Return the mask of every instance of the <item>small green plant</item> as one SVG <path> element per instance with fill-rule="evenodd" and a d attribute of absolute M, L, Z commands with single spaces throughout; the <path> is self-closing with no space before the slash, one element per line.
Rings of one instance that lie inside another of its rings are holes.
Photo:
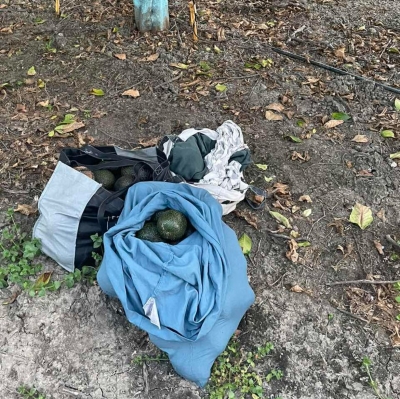
<path fill-rule="evenodd" d="M 50 41 L 46 42 L 45 47 L 45 51 L 51 53 L 56 53 L 57 51 L 58 50 L 54 47 L 53 46 L 53 40 L 48 40 Z"/>
<path fill-rule="evenodd" d="M 133 364 L 138 366 L 142 366 L 144 363 L 149 362 L 156 362 L 167 361 L 169 360 L 167 355 L 165 352 L 161 352 L 161 353 L 155 356 L 139 355 L 135 357 L 132 361 Z"/>
<path fill-rule="evenodd" d="M 266 381 L 269 382 L 273 379 L 276 378 L 274 379 L 280 380 L 283 376 L 283 372 L 280 370 L 273 369 L 267 374 L 266 379 Z"/>
<path fill-rule="evenodd" d="M 83 110 L 84 116 L 84 118 L 88 119 L 91 118 L 91 111 L 86 109 L 87 110 Z"/>
<path fill-rule="evenodd" d="M 232 339 L 223 353 L 219 356 L 214 364 L 208 389 L 210 395 L 210 399 L 215 399 L 236 398 L 238 393 L 242 399 L 248 396 L 245 395 L 251 395 L 252 399 L 263 398 L 263 378 L 256 372 L 255 367 L 256 363 L 266 357 L 274 348 L 273 344 L 269 342 L 259 348 L 254 352 L 246 352 L 238 346 L 238 340 Z M 269 382 L 273 379 L 281 379 L 283 375 L 282 371 L 273 369 L 266 377 L 264 381 Z"/>
<path fill-rule="evenodd" d="M 17 392 L 21 395 L 20 397 L 24 399 L 46 399 L 45 395 L 38 392 L 36 388 L 30 388 L 26 386 L 20 386 L 17 390 Z"/>
<path fill-rule="evenodd" d="M 362 365 L 361 366 L 363 370 L 365 370 L 368 376 L 370 385 L 374 391 L 376 396 L 380 399 L 390 399 L 392 398 L 387 398 L 382 395 L 379 390 L 378 384 L 373 378 L 371 372 L 371 367 L 372 363 L 370 359 L 368 357 L 364 357 L 362 361 Z"/>
<path fill-rule="evenodd" d="M 29 281 L 29 277 L 33 276 L 42 270 L 42 265 L 35 262 L 35 258 L 37 258 L 41 252 L 40 249 L 40 241 L 36 239 L 31 239 L 26 233 L 22 231 L 21 227 L 15 222 L 13 209 L 8 209 L 6 217 L 8 225 L 1 231 L 0 240 L 0 288 L 5 288 L 12 284 L 16 284 L 23 287 L 25 283 Z"/>
<path fill-rule="evenodd" d="M 36 263 L 36 259 L 41 253 L 41 246 L 39 240 L 29 238 L 27 233 L 23 232 L 20 226 L 15 222 L 13 209 L 9 209 L 6 216 L 7 226 L 1 231 L 0 238 L 0 289 L 5 288 L 13 284 L 17 285 L 28 292 L 31 297 L 37 296 L 42 297 L 48 292 L 55 291 L 64 286 L 71 289 L 77 282 L 85 282 L 91 285 L 95 282 L 98 268 L 102 260 L 102 255 L 96 252 L 92 252 L 92 256 L 95 262 L 95 267 L 89 266 L 83 266 L 82 270 L 76 270 L 72 273 L 67 274 L 61 281 L 51 281 L 52 272 L 45 272 L 41 274 L 33 282 L 33 277 L 38 275 L 42 270 L 42 265 Z M 100 248 L 102 244 L 102 237 L 97 234 L 91 236 L 94 249 Z"/>

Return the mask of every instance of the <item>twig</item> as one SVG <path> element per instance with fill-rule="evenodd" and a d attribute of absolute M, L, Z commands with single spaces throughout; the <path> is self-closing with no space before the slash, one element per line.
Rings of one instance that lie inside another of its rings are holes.
<path fill-rule="evenodd" d="M 323 207 L 323 214 L 324 212 L 323 216 L 313 223 L 306 237 L 307 241 L 315 225 L 320 221 L 326 217 L 325 209 Z"/>
<path fill-rule="evenodd" d="M 388 242 L 397 249 L 400 250 L 400 244 L 397 243 L 390 235 L 386 235 L 385 237 Z"/>
<path fill-rule="evenodd" d="M 274 283 L 270 284 L 268 284 L 269 287 L 273 287 L 274 286 L 282 280 L 283 280 L 284 277 L 288 274 L 290 273 L 288 272 L 285 273 L 278 278 Z"/>
<path fill-rule="evenodd" d="M 358 316 L 353 314 L 350 312 L 343 310 L 339 308 L 335 307 L 336 310 L 344 314 L 354 318 L 360 321 L 367 323 L 369 323 L 368 321 Z"/>
<path fill-rule="evenodd" d="M 154 87 L 153 89 L 156 89 L 163 86 L 171 83 L 180 79 L 183 75 L 183 74 L 181 71 L 177 76 L 170 80 L 162 83 Z"/>
<path fill-rule="evenodd" d="M 293 239 L 297 242 L 302 241 L 306 241 L 308 240 L 300 237 L 298 238 L 294 238 L 286 235 L 280 234 L 268 229 L 266 229 L 266 232 L 270 235 L 276 238 L 280 238 L 282 239 L 289 240 Z"/>
<path fill-rule="evenodd" d="M 326 283 L 327 286 L 343 285 L 358 284 L 391 284 L 400 283 L 400 280 L 370 280 L 365 279 L 361 280 L 357 280 L 339 281 L 330 283 Z"/>
<path fill-rule="evenodd" d="M 288 57 L 294 59 L 316 66 L 341 75 L 346 75 L 354 77 L 355 79 L 367 82 L 372 83 L 396 94 L 400 94 L 400 89 L 374 81 L 374 80 L 366 78 L 362 76 L 351 73 L 344 70 L 327 65 L 290 52 L 279 49 L 280 48 L 271 47 L 271 50 L 277 53 Z"/>

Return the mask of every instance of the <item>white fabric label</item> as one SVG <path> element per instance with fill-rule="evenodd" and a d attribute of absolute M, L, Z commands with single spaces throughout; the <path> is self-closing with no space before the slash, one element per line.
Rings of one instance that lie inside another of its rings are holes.
<path fill-rule="evenodd" d="M 155 325 L 160 329 L 160 324 L 157 307 L 155 299 L 156 298 L 150 297 L 146 303 L 143 307 L 146 316 L 150 319 L 151 323 Z"/>

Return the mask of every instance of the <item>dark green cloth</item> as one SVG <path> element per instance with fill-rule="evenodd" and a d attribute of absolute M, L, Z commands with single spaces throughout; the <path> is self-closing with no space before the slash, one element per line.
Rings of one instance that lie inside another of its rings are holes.
<path fill-rule="evenodd" d="M 203 134 L 195 134 L 183 142 L 177 142 L 171 152 L 169 157 L 170 169 L 175 173 L 181 176 L 188 181 L 199 181 L 207 174 L 208 170 L 205 165 L 204 158 L 215 147 L 216 141 Z"/>
<path fill-rule="evenodd" d="M 197 133 L 189 138 L 185 141 L 180 141 L 176 142 L 169 156 L 170 168 L 174 173 L 181 176 L 187 181 L 193 181 L 195 182 L 200 180 L 209 172 L 204 161 L 205 156 L 208 155 L 214 148 L 217 142 L 204 134 Z M 244 149 L 233 154 L 229 160 L 229 162 L 236 161 L 242 165 L 241 170 L 244 170 L 251 162 L 250 150 Z"/>
<path fill-rule="evenodd" d="M 243 149 L 245 150 L 241 150 L 234 153 L 229 160 L 229 164 L 232 161 L 236 161 L 240 163 L 242 166 L 240 170 L 242 171 L 252 162 L 250 154 L 250 151 L 247 149 Z"/>

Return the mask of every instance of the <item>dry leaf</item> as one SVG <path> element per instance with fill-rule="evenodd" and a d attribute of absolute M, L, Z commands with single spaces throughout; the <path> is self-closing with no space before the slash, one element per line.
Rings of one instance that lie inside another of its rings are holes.
<path fill-rule="evenodd" d="M 114 57 L 120 60 L 126 60 L 126 54 L 122 53 L 123 54 L 114 54 Z"/>
<path fill-rule="evenodd" d="M 73 122 L 73 123 L 66 125 L 64 125 L 61 133 L 64 134 L 69 133 L 73 131 L 77 130 L 83 127 L 85 127 L 85 124 L 82 122 Z"/>
<path fill-rule="evenodd" d="M 283 184 L 278 182 L 273 185 L 274 193 L 278 195 L 288 195 L 290 194 L 289 190 L 289 186 L 287 184 Z"/>
<path fill-rule="evenodd" d="M 312 203 L 312 201 L 309 195 L 302 195 L 299 199 L 299 201 L 308 202 L 308 203 Z"/>
<path fill-rule="evenodd" d="M 329 224 L 328 226 L 331 227 L 335 227 L 336 230 L 338 234 L 340 234 L 342 237 L 344 233 L 344 226 L 341 218 L 334 218 L 334 221 Z"/>
<path fill-rule="evenodd" d="M 295 205 L 291 208 L 291 212 L 294 213 L 295 213 L 301 209 L 299 206 Z"/>
<path fill-rule="evenodd" d="M 135 98 L 139 97 L 140 95 L 139 91 L 135 89 L 130 89 L 125 91 L 121 94 L 124 96 L 127 96 Z"/>
<path fill-rule="evenodd" d="M 12 304 L 16 300 L 19 295 L 20 295 L 21 291 L 17 290 L 7 299 L 5 300 L 7 301 L 2 302 L 2 305 L 7 305 Z"/>
<path fill-rule="evenodd" d="M 293 239 L 291 239 L 289 243 L 289 251 L 286 252 L 286 257 L 294 263 L 296 263 L 298 260 L 299 256 L 297 252 L 298 246 L 297 242 Z"/>
<path fill-rule="evenodd" d="M 369 141 L 367 136 L 363 135 L 356 135 L 351 141 L 359 143 L 368 143 L 368 141 Z"/>
<path fill-rule="evenodd" d="M 380 255 L 384 255 L 383 248 L 384 248 L 380 242 L 379 240 L 374 240 L 374 244 L 377 250 Z"/>
<path fill-rule="evenodd" d="M 336 127 L 344 123 L 344 121 L 342 120 L 330 120 L 324 124 L 324 127 L 328 129 Z"/>
<path fill-rule="evenodd" d="M 379 218 L 383 221 L 385 222 L 387 220 L 385 215 L 385 211 L 386 210 L 382 209 L 381 210 L 376 213 L 378 214 L 376 214 L 378 218 Z"/>
<path fill-rule="evenodd" d="M 156 137 L 146 141 L 142 140 L 139 141 L 139 144 L 144 147 L 152 147 L 157 145 L 161 138 L 162 137 Z"/>
<path fill-rule="evenodd" d="M 37 104 L 41 106 L 43 107 L 47 107 L 49 104 L 49 100 L 45 100 L 47 101 L 42 101 Z"/>
<path fill-rule="evenodd" d="M 248 211 L 235 210 L 234 213 L 234 214 L 240 218 L 244 219 L 247 223 L 253 227 L 258 230 L 258 224 L 257 226 L 258 221 L 257 217 Z"/>
<path fill-rule="evenodd" d="M 18 204 L 16 209 L 14 210 L 15 212 L 19 212 L 24 215 L 28 216 L 36 213 L 37 211 L 37 209 L 29 205 L 23 204 Z"/>
<path fill-rule="evenodd" d="M 221 42 L 226 40 L 225 34 L 225 31 L 223 27 L 220 27 L 217 32 L 217 39 L 220 43 Z"/>
<path fill-rule="evenodd" d="M 266 119 L 270 121 L 279 121 L 283 120 L 283 116 L 275 113 L 271 111 L 267 110 L 265 114 Z"/>
<path fill-rule="evenodd" d="M 356 176 L 367 176 L 369 177 L 374 175 L 369 171 L 367 170 L 359 170 L 361 171 L 357 172 Z"/>
<path fill-rule="evenodd" d="M 344 59 L 345 57 L 345 47 L 341 47 L 343 48 L 338 48 L 338 49 L 334 51 L 335 56 L 339 58 Z"/>
<path fill-rule="evenodd" d="M 337 249 L 341 251 L 344 256 L 345 252 L 344 249 L 342 245 L 338 245 L 337 248 Z"/>
<path fill-rule="evenodd" d="M 91 179 L 94 179 L 94 176 L 93 172 L 89 170 L 89 169 L 84 166 L 77 166 L 72 168 L 74 169 L 85 175 Z"/>
<path fill-rule="evenodd" d="M 279 112 L 282 112 L 284 110 L 284 106 L 282 104 L 278 103 L 273 103 L 269 104 L 266 108 L 267 110 L 271 110 Z"/>
<path fill-rule="evenodd" d="M 155 53 L 149 56 L 144 59 L 145 61 L 152 62 L 156 61 L 159 57 L 159 54 L 157 53 Z"/>
<path fill-rule="evenodd" d="M 293 285 L 290 290 L 290 291 L 294 292 L 299 293 L 305 292 L 303 288 L 296 284 L 297 285 Z"/>
<path fill-rule="evenodd" d="M 291 155 L 291 159 L 293 160 L 297 160 L 298 159 L 302 161 L 307 162 L 311 159 L 310 156 L 306 150 L 303 154 L 296 151 L 293 151 Z"/>

